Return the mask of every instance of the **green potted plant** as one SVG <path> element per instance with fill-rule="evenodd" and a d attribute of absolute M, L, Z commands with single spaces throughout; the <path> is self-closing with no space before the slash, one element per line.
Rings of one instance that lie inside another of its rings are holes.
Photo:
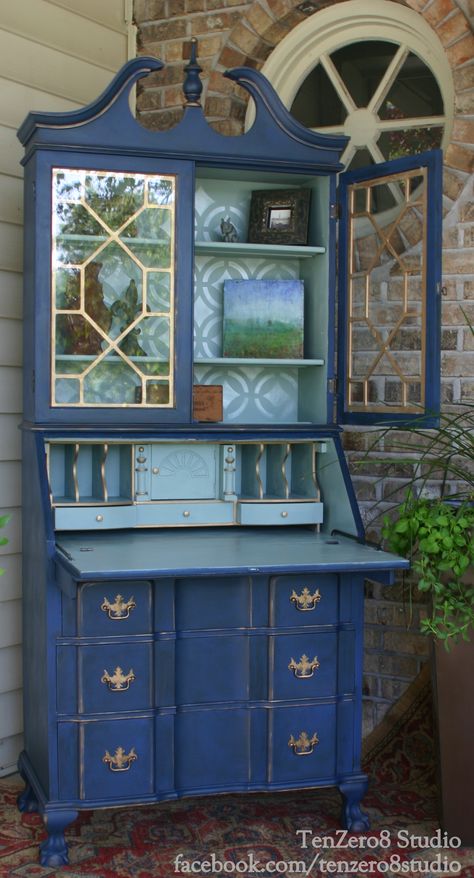
<path fill-rule="evenodd" d="M 474 462 L 474 406 L 465 405 L 461 410 L 441 415 L 439 429 L 427 431 L 417 425 L 401 431 L 391 428 L 383 432 L 382 438 L 396 454 L 392 461 L 397 464 L 411 462 L 414 475 L 405 483 L 406 499 L 384 517 L 382 532 L 390 549 L 410 559 L 418 590 L 428 598 L 428 614 L 421 622 L 421 631 L 433 638 L 433 685 L 437 717 L 442 828 L 450 835 L 460 836 L 464 845 L 474 845 L 474 801 L 470 792 L 474 785 L 474 761 L 472 757 L 472 743 L 474 736 L 474 699 L 471 694 L 474 676 Z"/>

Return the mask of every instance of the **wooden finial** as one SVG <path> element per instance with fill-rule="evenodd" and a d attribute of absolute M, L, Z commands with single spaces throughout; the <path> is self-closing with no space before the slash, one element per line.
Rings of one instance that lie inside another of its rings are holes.
<path fill-rule="evenodd" d="M 200 77 L 202 70 L 197 61 L 197 39 L 192 37 L 191 42 L 190 60 L 184 69 L 186 74 L 183 89 L 186 101 L 184 106 L 201 106 L 200 98 L 203 87 Z"/>

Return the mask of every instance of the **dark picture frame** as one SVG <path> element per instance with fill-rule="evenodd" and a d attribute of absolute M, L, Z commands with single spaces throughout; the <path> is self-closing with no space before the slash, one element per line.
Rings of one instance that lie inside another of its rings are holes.
<path fill-rule="evenodd" d="M 251 198 L 248 237 L 248 243 L 254 243 L 300 245 L 306 245 L 308 241 L 308 226 L 311 191 L 307 189 L 282 189 L 278 190 L 253 190 Z"/>

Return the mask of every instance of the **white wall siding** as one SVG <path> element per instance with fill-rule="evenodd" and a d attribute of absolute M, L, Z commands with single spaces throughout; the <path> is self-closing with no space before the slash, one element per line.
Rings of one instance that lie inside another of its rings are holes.
<path fill-rule="evenodd" d="M 0 4 L 0 515 L 10 514 L 10 520 L 0 535 L 8 537 L 8 544 L 0 547 L 0 566 L 5 572 L 0 577 L 0 775 L 13 771 L 22 745 L 21 658 L 21 555 L 20 462 L 21 436 L 18 427 L 21 417 L 22 344 L 21 333 L 22 298 L 23 222 L 22 149 L 15 132 L 29 111 L 65 111 L 90 102 L 103 90 L 130 54 L 134 55 L 134 33 L 130 23 L 132 0 L 22 0 L 18 2 Z"/>

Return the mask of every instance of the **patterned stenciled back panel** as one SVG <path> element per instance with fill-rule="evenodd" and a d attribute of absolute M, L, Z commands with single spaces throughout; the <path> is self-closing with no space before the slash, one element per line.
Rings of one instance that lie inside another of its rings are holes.
<path fill-rule="evenodd" d="M 268 423 L 297 421 L 298 385 L 296 370 L 291 368 L 270 370 L 259 365 L 242 367 L 237 364 L 230 365 L 204 364 L 204 360 L 223 357 L 223 312 L 224 284 L 226 280 L 250 280 L 292 279 L 300 277 L 297 259 L 277 261 L 270 255 L 247 255 L 245 260 L 232 257 L 230 251 L 220 256 L 197 252 L 195 261 L 194 326 L 195 381 L 201 384 L 222 384 L 225 420 L 234 423 L 262 422 Z M 195 233 L 197 242 L 217 242 L 221 240 L 220 221 L 227 216 L 233 224 L 240 242 L 247 240 L 251 189 L 265 184 L 239 180 L 230 185 L 222 180 L 203 179 L 198 181 L 195 198 Z"/>
<path fill-rule="evenodd" d="M 356 412 L 366 410 L 414 414 L 424 410 L 426 387 L 425 377 L 427 257 L 424 232 L 427 218 L 427 168 L 418 169 L 352 184 L 349 188 L 347 335 L 347 362 L 346 411 Z"/>
<path fill-rule="evenodd" d="M 148 407 L 172 407 L 174 403 L 174 279 L 175 245 L 175 176 L 169 175 L 83 170 L 53 169 L 52 338 L 52 380 L 51 397 L 53 406 Z"/>

